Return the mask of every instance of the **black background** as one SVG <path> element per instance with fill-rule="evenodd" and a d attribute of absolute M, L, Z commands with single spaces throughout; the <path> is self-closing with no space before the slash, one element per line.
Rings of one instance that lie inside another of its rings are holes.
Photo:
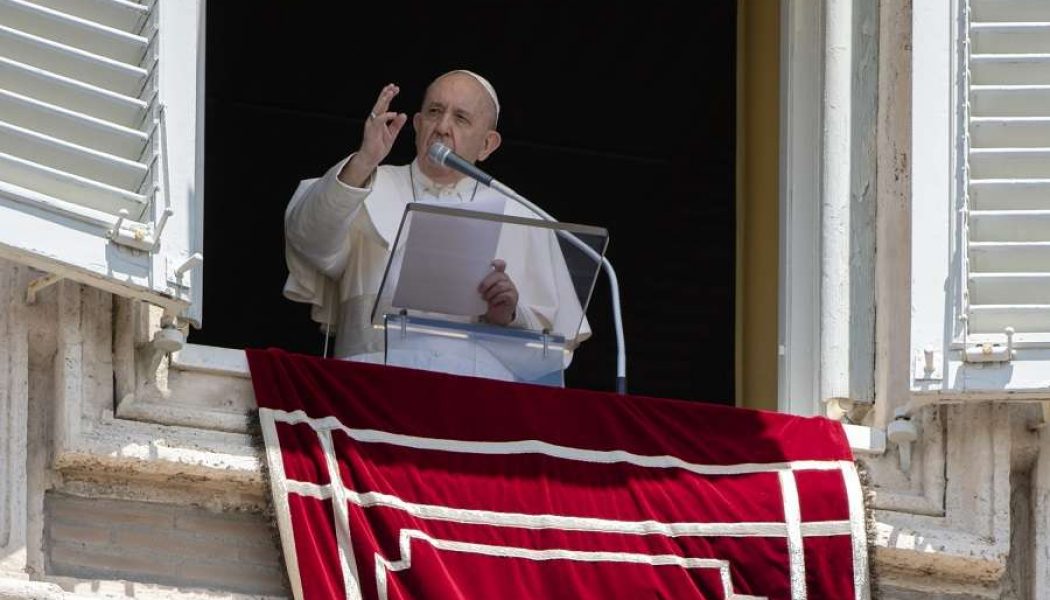
<path fill-rule="evenodd" d="M 500 95 L 503 146 L 482 166 L 563 221 L 605 226 L 611 234 L 608 255 L 620 278 L 628 356 L 628 382 L 632 393 L 732 404 L 733 400 L 734 310 L 735 1 L 587 3 L 399 3 L 251 1 L 221 1 L 207 3 L 205 302 L 204 328 L 191 334 L 191 342 L 231 347 L 278 347 L 319 355 L 322 341 L 307 307 L 282 298 L 285 274 L 282 222 L 284 208 L 299 179 L 318 176 L 357 147 L 363 122 L 383 84 L 394 82 L 402 88 L 392 108 L 412 115 L 418 108 L 426 84 L 442 71 L 467 67 L 488 77 Z M 612 390 L 615 372 L 615 342 L 607 283 L 600 277 L 588 314 L 595 336 L 580 348 L 566 377 L 570 387 Z M 407 124 L 387 162 L 403 165 L 414 157 L 412 123 Z"/>

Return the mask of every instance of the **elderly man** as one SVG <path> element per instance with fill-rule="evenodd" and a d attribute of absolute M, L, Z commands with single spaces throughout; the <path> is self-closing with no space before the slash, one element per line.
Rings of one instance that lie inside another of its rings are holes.
<path fill-rule="evenodd" d="M 464 205 L 500 194 L 426 158 L 428 149 L 436 141 L 444 144 L 470 162 L 483 161 L 499 147 L 502 139 L 496 129 L 500 108 L 496 92 L 486 79 L 471 71 L 456 70 L 441 75 L 428 86 L 421 110 L 413 116 L 417 156 L 409 166 L 380 165 L 389 153 L 408 116 L 389 109 L 400 88 L 391 83 L 382 89 L 365 124 L 360 149 L 331 168 L 322 178 L 301 181 L 286 210 L 286 255 L 290 273 L 284 292 L 290 299 L 313 304 L 313 319 L 334 326 L 337 357 L 383 363 L 384 333 L 372 326 L 371 313 L 404 209 L 411 202 Z M 574 333 L 583 317 L 556 240 L 550 235 L 524 240 L 527 250 L 493 261 L 493 270 L 477 286 L 488 310 L 477 319 L 503 326 Z M 455 372 L 464 368 L 441 363 L 449 353 L 438 351 L 417 366 Z M 507 201 L 505 213 L 536 218 L 532 213 Z M 525 269 L 522 252 L 550 267 Z M 570 347 L 590 336 L 585 321 L 580 335 L 570 342 Z"/>

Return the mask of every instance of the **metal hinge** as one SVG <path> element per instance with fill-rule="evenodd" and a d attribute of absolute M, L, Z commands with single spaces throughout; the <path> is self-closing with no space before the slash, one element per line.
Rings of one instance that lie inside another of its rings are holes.
<path fill-rule="evenodd" d="M 188 290 L 189 286 L 184 280 L 184 277 L 187 272 L 203 264 L 203 255 L 199 252 L 195 252 L 187 258 L 181 263 L 176 266 L 169 260 L 167 264 L 167 281 L 172 293 L 176 297 L 181 297 Z"/>
<path fill-rule="evenodd" d="M 1013 341 L 1014 329 L 1008 326 L 1004 331 L 1006 338 L 1005 344 L 987 342 L 965 347 L 963 354 L 964 361 L 968 363 L 988 363 L 1009 362 L 1014 358 L 1015 352 L 1013 348 Z"/>
<path fill-rule="evenodd" d="M 157 224 L 144 225 L 138 224 L 131 227 L 125 227 L 124 222 L 129 214 L 126 209 L 121 209 L 113 228 L 107 231 L 107 237 L 115 243 L 150 253 L 154 252 L 159 248 L 161 236 L 168 220 L 174 212 L 170 207 L 164 210 Z"/>
<path fill-rule="evenodd" d="M 916 352 L 914 358 L 913 379 L 920 382 L 925 381 L 942 381 L 943 377 L 942 352 L 935 350 L 931 347 L 926 347 L 925 349 Z"/>

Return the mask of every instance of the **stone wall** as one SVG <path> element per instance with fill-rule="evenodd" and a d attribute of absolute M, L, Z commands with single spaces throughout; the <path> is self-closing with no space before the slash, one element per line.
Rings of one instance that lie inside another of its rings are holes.
<path fill-rule="evenodd" d="M 143 306 L 65 280 L 42 290 L 33 304 L 26 303 L 25 288 L 41 272 L 0 260 L 0 445 L 0 598 L 81 598 L 107 596 L 146 598 L 286 597 L 288 589 L 271 520 L 258 447 L 247 433 L 248 413 L 254 402 L 246 372 L 240 366 L 232 376 L 221 363 L 185 366 L 153 352 L 149 340 L 159 316 Z"/>
<path fill-rule="evenodd" d="M 246 429 L 253 400 L 242 352 L 188 348 L 171 360 L 153 354 L 149 341 L 157 316 L 135 304 L 77 284 L 61 282 L 42 291 L 34 304 L 25 304 L 25 285 L 40 273 L 0 261 L 0 489 L 0 598 L 87 598 L 105 595 L 144 598 L 285 597 L 287 592 L 272 531 L 259 451 Z M 903 465 L 897 445 L 863 455 L 876 512 L 875 599 L 1039 598 L 1050 586 L 1050 447 L 1040 403 L 976 402 L 926 405 L 912 411 L 921 436 L 911 447 L 911 465 Z"/>
<path fill-rule="evenodd" d="M 44 545 L 49 573 L 77 578 L 123 580 L 208 589 L 228 590 L 246 593 L 279 595 L 284 592 L 283 570 L 274 531 L 269 521 L 258 513 L 225 511 L 217 512 L 196 506 L 173 503 L 132 501 L 75 496 L 59 492 L 49 492 L 45 498 L 45 534 Z"/>

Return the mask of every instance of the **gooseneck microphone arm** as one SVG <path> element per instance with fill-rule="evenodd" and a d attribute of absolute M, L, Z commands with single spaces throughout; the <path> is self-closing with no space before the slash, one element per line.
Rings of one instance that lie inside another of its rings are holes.
<path fill-rule="evenodd" d="M 557 223 L 558 220 L 515 191 L 456 154 L 451 149 L 439 142 L 434 142 L 428 150 L 428 157 L 436 163 L 464 174 L 497 191 L 524 206 L 545 220 Z M 616 389 L 619 394 L 626 394 L 626 354 L 622 320 L 618 279 L 610 261 L 570 232 L 557 229 L 558 234 L 593 260 L 601 264 L 609 279 L 617 344 L 617 366 Z"/>
<path fill-rule="evenodd" d="M 609 280 L 610 286 L 617 344 L 617 364 L 616 391 L 621 394 L 626 394 L 626 357 L 620 300 L 620 291 L 617 277 L 611 262 L 570 232 L 558 229 L 557 233 L 592 259 L 601 264 Z M 533 211 L 544 219 L 551 222 L 559 221 L 507 186 L 492 178 L 489 186 Z"/>

